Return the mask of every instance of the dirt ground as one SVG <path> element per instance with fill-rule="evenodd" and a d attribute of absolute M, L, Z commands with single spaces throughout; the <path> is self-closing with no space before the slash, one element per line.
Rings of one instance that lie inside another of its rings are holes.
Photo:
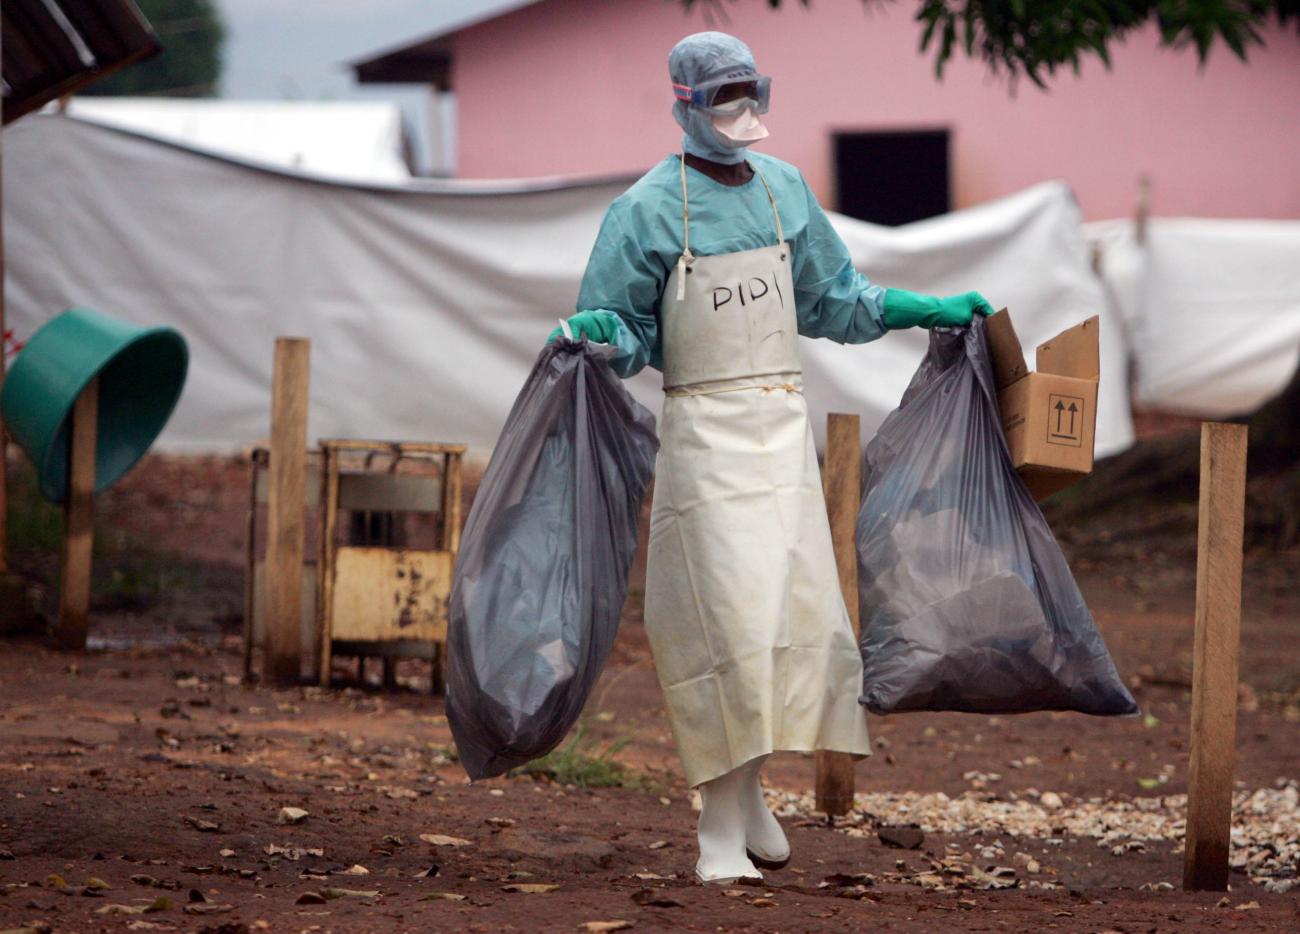
<path fill-rule="evenodd" d="M 1106 837 L 1060 819 L 1041 833 L 1016 835 L 1008 824 L 975 821 L 963 832 L 927 832 L 919 849 L 888 848 L 877 837 L 871 813 L 833 826 L 792 801 L 813 787 L 813 760 L 799 755 L 776 756 L 765 773 L 795 851 L 792 863 L 759 886 L 705 887 L 692 883 L 695 811 L 682 782 L 640 618 L 636 580 L 616 649 L 586 711 L 577 750 L 616 778 L 615 787 L 582 788 L 544 771 L 470 785 L 455 760 L 441 701 L 428 695 L 428 666 L 405 662 L 396 694 L 356 681 L 356 667 L 339 661 L 336 688 L 277 690 L 241 682 L 240 628 L 247 466 L 238 459 L 150 459 L 101 501 L 102 556 L 90 653 L 53 653 L 33 637 L 11 638 L 0 655 L 0 930 L 284 932 L 582 930 L 588 922 L 624 922 L 638 930 L 848 931 L 852 930 L 1289 931 L 1300 929 L 1300 887 L 1272 891 L 1299 873 L 1294 783 L 1300 776 L 1299 554 L 1248 554 L 1236 775 L 1240 795 L 1292 802 L 1289 810 L 1254 821 L 1276 843 L 1253 850 L 1257 861 L 1233 873 L 1229 893 L 1182 893 L 1182 843 L 1177 838 L 1140 839 L 1111 824 Z M 870 720 L 877 754 L 857 766 L 858 790 L 873 809 L 891 793 L 941 793 L 989 809 L 1060 801 L 1061 813 L 1109 805 L 1178 809 L 1186 784 L 1194 579 L 1195 513 L 1176 503 L 1057 529 L 1109 646 L 1147 716 L 1115 720 L 1049 713 L 1009 717 L 914 713 Z M 35 551 L 14 560 L 34 581 L 50 567 Z M 284 807 L 306 810 L 299 822 L 281 823 Z"/>

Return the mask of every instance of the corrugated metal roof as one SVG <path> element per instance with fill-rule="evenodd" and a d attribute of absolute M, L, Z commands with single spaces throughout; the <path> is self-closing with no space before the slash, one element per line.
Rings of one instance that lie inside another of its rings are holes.
<path fill-rule="evenodd" d="M 132 0 L 4 0 L 2 11 L 3 120 L 6 124 L 56 98 L 72 92 L 128 64 L 157 53 L 161 47 L 154 32 Z"/>
<path fill-rule="evenodd" d="M 488 0 L 477 4 L 474 9 L 456 15 L 415 40 L 371 54 L 349 63 L 359 83 L 430 83 L 443 90 L 450 90 L 451 73 L 452 35 L 464 29 L 540 1 L 531 0 Z"/>

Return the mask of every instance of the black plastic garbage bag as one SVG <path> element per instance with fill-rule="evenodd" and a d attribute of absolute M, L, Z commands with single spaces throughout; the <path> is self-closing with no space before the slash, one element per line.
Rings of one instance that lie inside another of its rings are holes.
<path fill-rule="evenodd" d="M 931 330 L 929 351 L 899 404 L 867 447 L 864 495 L 856 526 L 864 683 L 860 702 L 875 714 L 919 709 L 995 713 L 1068 709 L 1096 715 L 1132 715 L 1138 708 L 1117 672 L 1050 528 L 1012 464 L 1001 426 L 983 320 L 979 318 L 968 328 Z"/>
<path fill-rule="evenodd" d="M 636 548 L 641 504 L 653 471 L 658 446 L 653 415 L 630 396 L 595 345 L 559 339 L 544 348 L 509 415 L 470 512 L 458 556 L 451 598 L 446 712 L 462 763 L 472 780 L 494 776 L 549 752 L 559 744 L 579 715 L 613 644 L 626 594 L 630 565 Z"/>

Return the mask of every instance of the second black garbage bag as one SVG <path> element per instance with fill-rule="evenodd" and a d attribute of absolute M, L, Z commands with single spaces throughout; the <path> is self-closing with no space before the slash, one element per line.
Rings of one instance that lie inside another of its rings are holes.
<path fill-rule="evenodd" d="M 596 346 L 560 338 L 544 348 L 508 417 L 468 517 L 456 566 L 450 609 L 447 715 L 461 761 L 472 780 L 495 776 L 549 752 L 559 744 L 578 717 L 612 647 L 626 594 L 630 567 L 636 547 L 641 504 L 652 475 L 658 446 L 653 415 L 631 397 Z"/>
<path fill-rule="evenodd" d="M 867 447 L 865 488 L 856 528 L 864 683 L 861 702 L 874 713 L 923 710 L 1007 713 L 1069 709 L 1095 715 L 1132 715 L 1138 708 L 1118 673 L 1045 518 L 1012 465 L 1002 430 L 983 320 L 978 317 L 969 328 L 932 330 L 928 352 L 902 399 Z"/>

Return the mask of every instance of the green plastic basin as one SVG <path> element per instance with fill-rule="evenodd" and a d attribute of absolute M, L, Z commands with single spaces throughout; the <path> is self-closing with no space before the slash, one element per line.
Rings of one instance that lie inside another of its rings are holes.
<path fill-rule="evenodd" d="M 42 494 L 56 503 L 67 497 L 69 439 L 73 404 L 84 387 L 97 375 L 99 379 L 95 492 L 108 488 L 141 458 L 164 427 L 180 396 L 188 366 L 188 348 L 180 333 L 169 327 L 140 327 L 88 309 L 74 307 L 53 318 L 34 333 L 14 360 L 0 392 L 0 411 L 12 438 L 22 447 L 37 469 Z"/>

